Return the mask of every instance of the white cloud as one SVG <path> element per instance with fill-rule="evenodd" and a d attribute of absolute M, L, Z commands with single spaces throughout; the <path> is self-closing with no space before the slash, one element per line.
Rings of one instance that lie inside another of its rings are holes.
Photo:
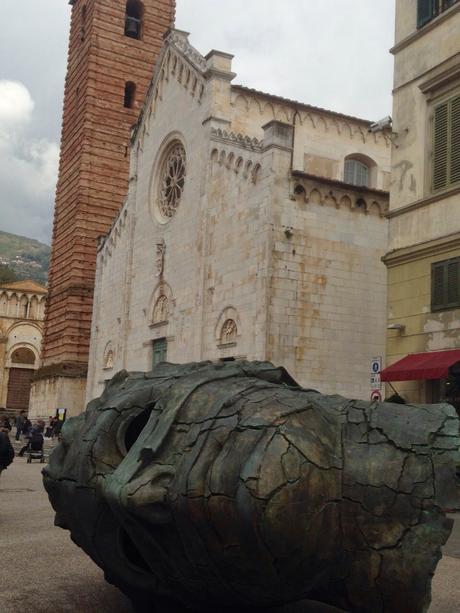
<path fill-rule="evenodd" d="M 203 54 L 213 47 L 235 54 L 234 69 L 237 74 L 236 82 L 315 105 L 375 120 L 391 113 L 392 59 L 388 52 L 394 38 L 394 0 L 203 0 L 177 0 L 177 27 L 191 32 L 190 40 Z M 49 240 L 52 219 L 57 162 L 57 144 L 62 114 L 62 97 L 66 64 L 70 9 L 67 3 L 60 0 L 3 0 L 0 27 L 0 74 L 9 80 L 0 82 L 0 228 Z M 42 36 L 45 31 L 52 32 L 52 36 Z"/>
<path fill-rule="evenodd" d="M 27 125 L 33 118 L 34 102 L 27 88 L 21 83 L 9 81 L 0 81 L 0 183 L 1 187 L 0 206 L 0 229 L 10 232 L 49 241 L 55 186 L 57 177 L 59 150 L 57 144 L 43 139 L 32 139 L 27 136 Z"/>
<path fill-rule="evenodd" d="M 21 83 L 16 81 L 0 80 L 0 128 L 6 129 L 10 126 L 23 123 L 30 120 L 34 107 L 34 102 L 27 88 Z"/>

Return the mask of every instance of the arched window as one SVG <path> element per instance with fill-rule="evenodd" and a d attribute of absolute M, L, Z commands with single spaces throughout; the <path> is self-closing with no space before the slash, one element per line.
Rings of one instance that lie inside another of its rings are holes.
<path fill-rule="evenodd" d="M 19 317 L 24 319 L 28 318 L 29 301 L 28 300 L 27 296 L 22 296 L 21 300 L 20 301 L 20 306 Z"/>
<path fill-rule="evenodd" d="M 126 82 L 125 86 L 124 99 L 124 107 L 126 108 L 130 108 L 130 109 L 134 108 L 135 97 L 136 91 L 136 87 L 135 83 L 131 82 Z"/>
<path fill-rule="evenodd" d="M 138 0 L 128 0 L 126 5 L 125 22 L 125 35 L 132 38 L 139 40 L 141 39 L 142 31 L 142 24 L 144 9 L 142 2 Z"/>
<path fill-rule="evenodd" d="M 20 364 L 35 365 L 35 356 L 32 350 L 24 347 L 23 348 L 19 348 L 14 351 L 11 357 L 11 362 L 15 364 Z"/>
<path fill-rule="evenodd" d="M 362 162 L 355 159 L 345 159 L 345 165 L 344 182 L 357 186 L 369 186 L 369 167 Z"/>

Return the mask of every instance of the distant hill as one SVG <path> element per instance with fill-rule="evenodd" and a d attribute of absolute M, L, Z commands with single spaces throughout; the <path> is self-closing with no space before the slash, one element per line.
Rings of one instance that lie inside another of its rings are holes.
<path fill-rule="evenodd" d="M 43 284 L 47 284 L 50 253 L 50 247 L 36 240 L 0 231 L 0 282 L 25 279 L 32 279 Z"/>

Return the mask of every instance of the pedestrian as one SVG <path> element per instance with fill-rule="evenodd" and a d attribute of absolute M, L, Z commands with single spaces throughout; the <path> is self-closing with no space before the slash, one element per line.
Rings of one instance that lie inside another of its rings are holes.
<path fill-rule="evenodd" d="M 20 436 L 23 431 L 24 425 L 26 418 L 26 412 L 25 410 L 21 410 L 19 414 L 16 418 L 15 424 L 16 426 L 16 435 L 15 437 L 16 441 L 20 441 Z"/>
<path fill-rule="evenodd" d="M 54 421 L 53 428 L 53 437 L 55 437 L 59 438 L 60 433 L 62 425 L 62 423 L 58 417 L 56 417 Z"/>
<path fill-rule="evenodd" d="M 0 428 L 4 428 L 8 430 L 8 432 L 10 432 L 12 428 L 8 417 L 7 416 L 4 416 L 0 417 Z"/>
<path fill-rule="evenodd" d="M 18 456 L 23 457 L 26 452 L 31 448 L 36 451 L 42 449 L 44 441 L 43 428 L 41 424 L 37 423 L 31 430 L 27 437 L 27 443 L 23 447 L 18 454 Z M 43 421 L 42 419 L 38 421 Z"/>
<path fill-rule="evenodd" d="M 32 423 L 27 416 L 26 416 L 24 420 L 23 429 L 22 427 L 22 432 L 25 437 L 28 437 L 32 428 Z"/>
<path fill-rule="evenodd" d="M 0 476 L 3 471 L 13 462 L 15 454 L 9 438 L 8 430 L 4 428 L 0 428 Z"/>
<path fill-rule="evenodd" d="M 53 434 L 53 416 L 49 416 L 48 424 L 46 428 L 45 437 L 48 438 L 52 438 Z"/>

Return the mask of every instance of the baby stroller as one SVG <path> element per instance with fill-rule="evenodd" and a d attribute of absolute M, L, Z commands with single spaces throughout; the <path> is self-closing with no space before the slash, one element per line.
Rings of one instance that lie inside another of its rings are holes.
<path fill-rule="evenodd" d="M 39 459 L 40 463 L 44 463 L 44 438 L 42 432 L 32 432 L 27 451 L 27 463 L 32 463 L 32 459 Z"/>

